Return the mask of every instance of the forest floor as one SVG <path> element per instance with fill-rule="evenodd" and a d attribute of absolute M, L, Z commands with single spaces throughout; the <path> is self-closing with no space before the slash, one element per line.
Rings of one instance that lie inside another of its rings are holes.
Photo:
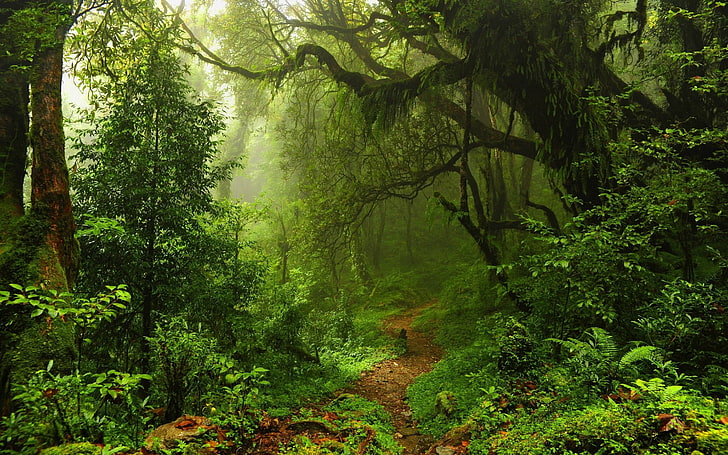
<path fill-rule="evenodd" d="M 404 449 L 402 455 L 421 455 L 427 453 L 433 453 L 435 441 L 431 436 L 421 434 L 418 430 L 406 397 L 407 388 L 418 376 L 432 370 L 434 364 L 442 358 L 443 350 L 434 344 L 430 336 L 412 329 L 412 323 L 423 310 L 436 303 L 431 302 L 426 305 L 403 312 L 386 320 L 384 324 L 384 330 L 394 338 L 400 338 L 406 335 L 406 352 L 397 358 L 381 361 L 370 370 L 362 373 L 360 379 L 337 394 L 338 399 L 349 394 L 357 395 L 382 405 L 389 414 L 396 429 L 395 438 Z M 256 449 L 251 452 L 259 455 L 278 453 L 278 448 L 295 438 L 297 434 L 304 434 L 315 443 L 325 441 L 333 436 L 329 425 L 313 420 L 293 423 L 290 419 L 280 420 L 266 417 L 262 422 L 255 440 Z M 328 402 L 310 406 L 310 411 L 332 424 L 340 418 L 334 413 L 322 411 Z M 365 453 L 368 439 L 359 446 L 359 453 Z"/>
<path fill-rule="evenodd" d="M 412 413 L 407 402 L 406 394 L 408 386 L 419 376 L 432 370 L 434 364 L 442 358 L 442 349 L 434 344 L 430 336 L 412 329 L 412 324 L 419 314 L 434 303 L 405 312 L 385 320 L 385 329 L 391 336 L 396 338 L 406 333 L 406 353 L 396 358 L 382 361 L 371 370 L 362 373 L 362 377 L 345 391 L 379 403 L 390 413 L 397 432 L 395 436 L 404 448 L 403 455 L 424 454 L 435 441 L 432 437 L 420 434 L 412 417 Z"/>

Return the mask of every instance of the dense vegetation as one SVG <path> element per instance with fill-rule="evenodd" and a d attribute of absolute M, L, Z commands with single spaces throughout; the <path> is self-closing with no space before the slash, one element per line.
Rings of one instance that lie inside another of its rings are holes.
<path fill-rule="evenodd" d="M 408 401 L 421 430 L 473 454 L 728 454 L 728 413 L 721 402 L 728 393 L 728 218 L 728 3 L 714 0 L 534 0 L 227 1 L 199 1 L 189 5 L 141 0 L 7 0 L 0 5 L 0 369 L 0 454 L 242 453 L 255 451 L 261 435 L 283 420 L 336 433 L 339 440 L 290 439 L 281 444 L 280 453 L 400 453 L 393 428 L 382 408 L 357 396 L 331 395 L 379 361 L 403 353 L 403 343 L 382 334 L 383 320 L 437 299 L 416 321 L 418 329 L 431 333 L 446 351 L 445 358 L 408 388 Z M 210 437 L 172 447 L 144 439 L 154 428 L 184 415 L 193 416 Z M 60 89 L 64 74 L 85 92 L 79 99 Z"/>

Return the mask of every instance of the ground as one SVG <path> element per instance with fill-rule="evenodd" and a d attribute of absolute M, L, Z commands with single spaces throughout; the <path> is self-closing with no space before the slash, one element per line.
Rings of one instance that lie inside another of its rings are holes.
<path fill-rule="evenodd" d="M 362 373 L 359 380 L 337 393 L 336 397 L 310 404 L 292 416 L 277 419 L 264 412 L 249 446 L 238 448 L 247 453 L 257 455 L 274 455 L 280 453 L 281 448 L 299 446 L 325 448 L 334 453 L 342 451 L 344 444 L 355 444 L 357 454 L 365 455 L 375 442 L 376 429 L 360 421 L 367 411 L 356 409 L 339 413 L 330 411 L 332 401 L 345 400 L 359 396 L 378 403 L 390 414 L 395 430 L 393 437 L 403 448 L 402 455 L 464 454 L 466 445 L 462 444 L 462 438 L 452 441 L 447 438 L 439 442 L 427 435 L 420 434 L 407 401 L 406 393 L 409 386 L 418 376 L 431 370 L 436 362 L 442 358 L 443 352 L 427 335 L 412 329 L 412 323 L 420 313 L 435 302 L 407 311 L 385 320 L 384 330 L 396 340 L 394 344 L 405 348 L 399 357 L 382 361 L 370 370 Z M 228 437 L 224 431 L 215 425 L 211 425 L 204 417 L 184 416 L 176 421 L 159 427 L 155 432 L 158 440 L 170 439 L 175 443 L 180 439 L 179 434 L 189 435 L 194 439 L 199 439 L 198 427 L 208 430 L 202 438 L 213 438 L 206 445 L 219 448 L 212 453 L 228 453 Z M 153 454 L 150 446 L 142 452 Z M 172 437 L 166 437 L 171 431 Z"/>
<path fill-rule="evenodd" d="M 394 316 L 386 321 L 385 328 L 394 337 L 399 337 L 405 329 L 407 348 L 406 352 L 398 358 L 384 361 L 378 364 L 370 371 L 364 372 L 361 378 L 345 391 L 380 403 L 392 416 L 393 422 L 397 430 L 397 436 L 404 449 L 403 455 L 423 454 L 435 442 L 431 437 L 420 434 L 412 417 L 412 413 L 406 399 L 407 387 L 420 375 L 430 371 L 435 363 L 441 359 L 442 351 L 427 335 L 413 330 L 410 325 L 426 306 Z"/>
<path fill-rule="evenodd" d="M 363 372 L 360 379 L 347 388 L 338 392 L 336 400 L 347 396 L 356 395 L 380 403 L 391 416 L 396 431 L 394 437 L 403 447 L 402 455 L 415 455 L 439 453 L 445 448 L 447 453 L 456 453 L 448 448 L 440 447 L 431 436 L 421 434 L 418 430 L 406 398 L 407 388 L 418 376 L 431 370 L 434 364 L 441 359 L 443 352 L 427 335 L 412 329 L 412 321 L 433 302 L 422 307 L 406 311 L 385 321 L 384 328 L 392 337 L 406 341 L 406 351 L 398 357 L 380 362 L 372 370 Z M 351 428 L 342 428 L 340 424 L 342 418 L 335 413 L 321 410 L 332 401 L 330 400 L 310 405 L 308 412 L 312 418 L 308 420 L 299 420 L 292 418 L 278 419 L 264 416 L 249 452 L 258 455 L 278 454 L 280 448 L 303 436 L 320 448 L 343 442 L 350 436 Z M 358 454 L 365 454 L 374 432 L 370 428 L 369 433 L 359 445 Z"/>

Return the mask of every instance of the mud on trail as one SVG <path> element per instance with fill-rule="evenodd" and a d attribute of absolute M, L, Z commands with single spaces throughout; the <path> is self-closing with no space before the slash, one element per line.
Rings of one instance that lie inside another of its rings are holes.
<path fill-rule="evenodd" d="M 407 311 L 402 314 L 386 319 L 384 329 L 395 338 L 406 334 L 406 352 L 398 358 L 382 361 L 371 370 L 364 372 L 359 380 L 349 387 L 345 391 L 379 403 L 390 413 L 397 432 L 395 436 L 404 448 L 403 455 L 414 455 L 426 453 L 435 441 L 432 437 L 420 434 L 412 417 L 412 413 L 406 399 L 407 388 L 417 377 L 432 370 L 434 364 L 442 358 L 443 352 L 427 335 L 412 329 L 412 323 L 421 312 L 435 303 L 434 302 L 422 307 Z"/>

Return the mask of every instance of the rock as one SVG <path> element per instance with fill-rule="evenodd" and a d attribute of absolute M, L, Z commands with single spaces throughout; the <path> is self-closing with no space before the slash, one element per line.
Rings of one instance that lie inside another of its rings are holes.
<path fill-rule="evenodd" d="M 442 446 L 438 446 L 435 450 L 437 454 L 438 455 L 454 455 L 456 450 L 450 447 Z"/>
<path fill-rule="evenodd" d="M 170 450 L 174 448 L 181 442 L 187 442 L 202 441 L 204 433 L 210 430 L 217 430 L 218 426 L 212 426 L 210 420 L 204 417 L 184 415 L 173 422 L 162 425 L 153 430 L 145 439 L 145 448 L 148 451 L 157 451 Z"/>
<path fill-rule="evenodd" d="M 419 433 L 419 431 L 415 428 L 402 428 L 401 430 L 401 434 L 405 437 L 416 435 L 420 434 Z"/>

